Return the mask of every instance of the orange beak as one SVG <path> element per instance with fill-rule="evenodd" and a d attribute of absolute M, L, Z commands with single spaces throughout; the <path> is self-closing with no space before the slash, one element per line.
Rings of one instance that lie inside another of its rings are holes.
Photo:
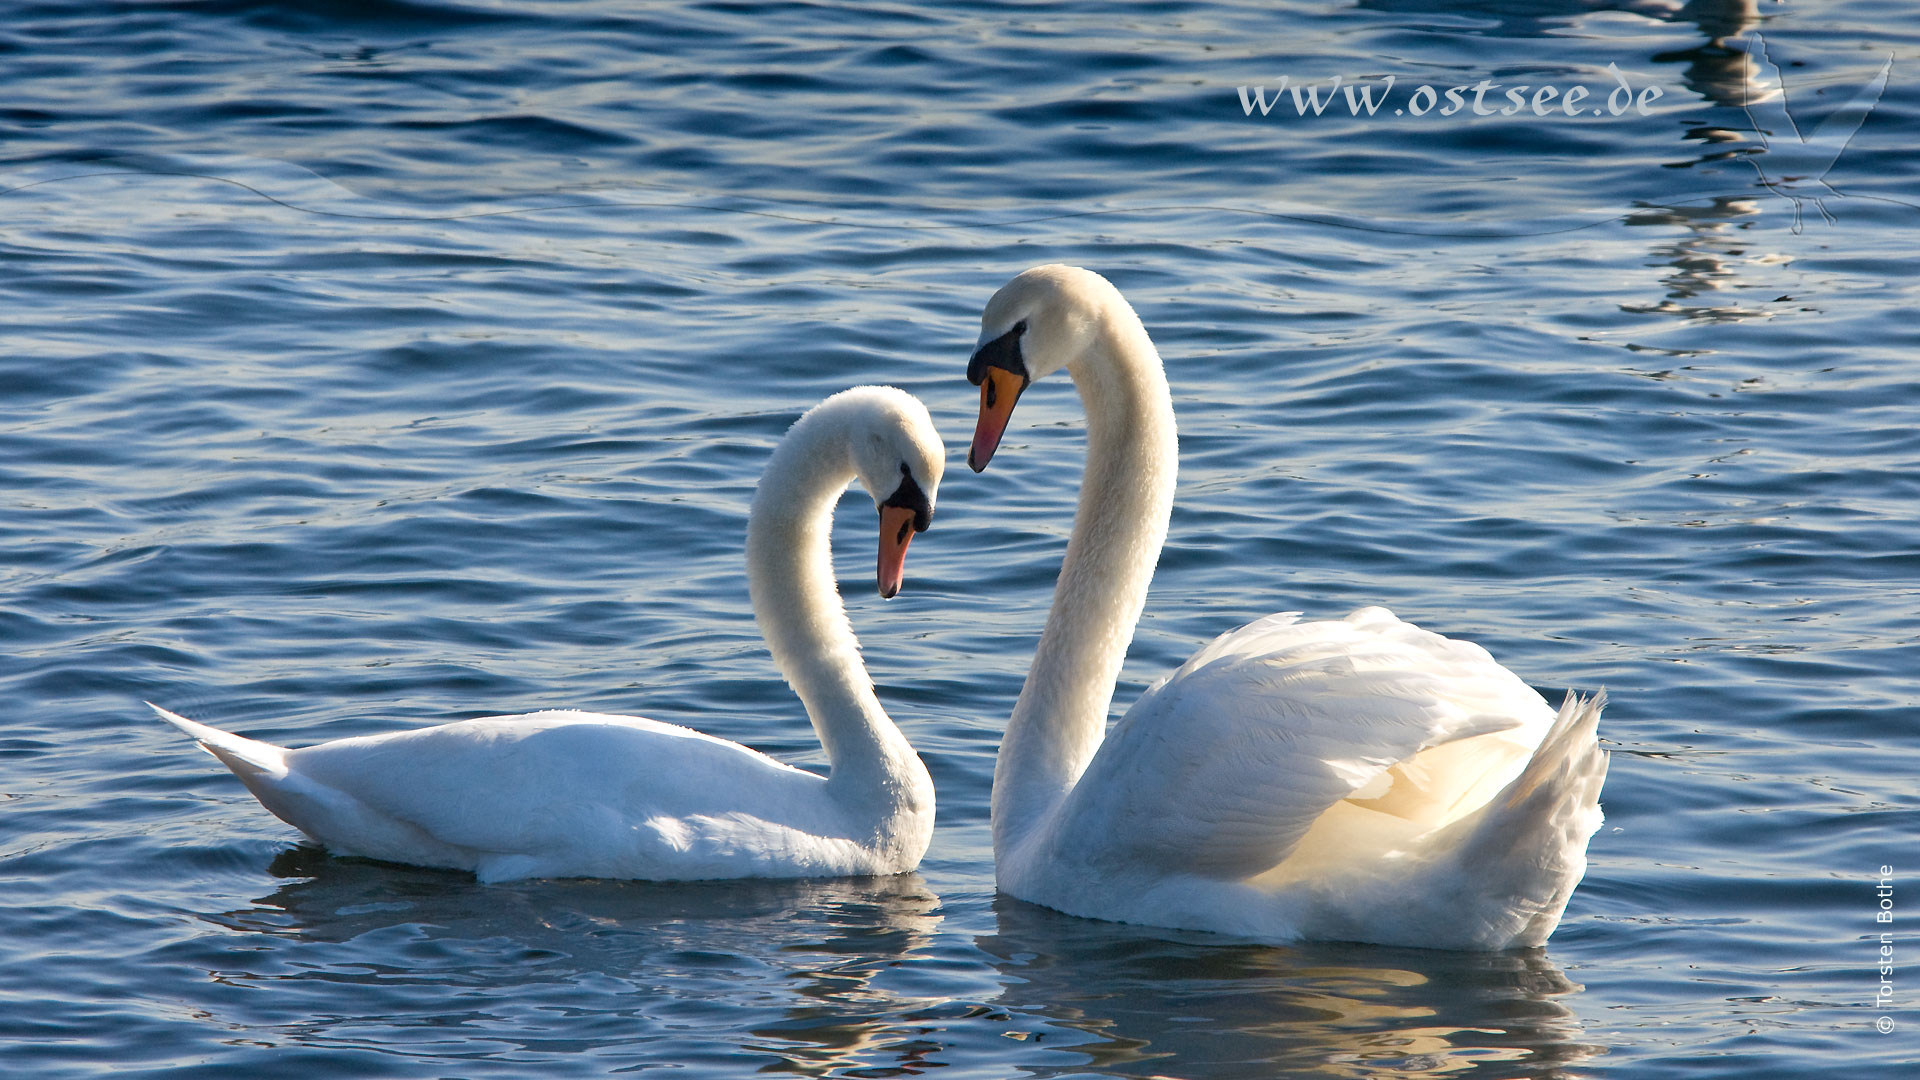
<path fill-rule="evenodd" d="M 880 528 L 877 582 L 880 595 L 889 600 L 898 593 L 904 578 L 904 567 L 907 549 L 915 530 L 915 512 L 911 507 L 881 506 L 880 511 Z"/>
<path fill-rule="evenodd" d="M 997 449 L 1018 399 L 1028 382 L 1023 377 L 1003 368 L 988 367 L 981 380 L 981 401 L 975 432 L 968 456 L 969 467 L 976 472 L 983 471 Z"/>

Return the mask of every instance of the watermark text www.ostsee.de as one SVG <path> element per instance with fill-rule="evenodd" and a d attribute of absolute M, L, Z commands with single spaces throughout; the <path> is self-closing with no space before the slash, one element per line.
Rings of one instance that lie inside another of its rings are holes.
<path fill-rule="evenodd" d="M 1469 116 L 1610 117 L 1652 115 L 1651 104 L 1666 93 L 1660 86 L 1633 87 L 1614 63 L 1606 65 L 1613 82 L 1594 91 L 1583 85 L 1568 86 L 1497 83 L 1489 79 L 1439 89 L 1422 83 L 1407 91 L 1396 92 L 1396 76 L 1350 83 L 1336 75 L 1330 81 L 1295 85 L 1290 76 L 1283 76 L 1269 98 L 1266 85 L 1241 85 L 1236 89 L 1244 115 L 1321 116 L 1331 107 L 1338 116 L 1343 99 L 1349 116 L 1377 116 L 1384 108 L 1391 116 Z"/>

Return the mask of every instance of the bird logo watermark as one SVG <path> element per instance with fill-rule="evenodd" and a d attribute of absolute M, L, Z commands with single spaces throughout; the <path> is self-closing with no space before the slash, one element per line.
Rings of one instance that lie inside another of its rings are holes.
<path fill-rule="evenodd" d="M 1803 134 L 1789 111 L 1785 85 L 1778 67 L 1769 58 L 1763 36 L 1756 30 L 1743 46 L 1753 64 L 1744 69 L 1747 83 L 1742 104 L 1762 145 L 1760 150 L 1745 157 L 1759 175 L 1761 185 L 1790 202 L 1794 210 L 1793 233 L 1801 233 L 1803 202 L 1811 201 L 1830 225 L 1836 220 L 1824 201 L 1826 197 L 1845 197 L 1825 179 L 1878 102 L 1890 78 L 1892 58 L 1852 98 L 1829 113 L 1809 134 Z"/>

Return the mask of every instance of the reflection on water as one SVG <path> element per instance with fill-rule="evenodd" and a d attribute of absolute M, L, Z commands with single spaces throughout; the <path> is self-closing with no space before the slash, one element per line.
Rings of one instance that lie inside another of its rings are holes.
<path fill-rule="evenodd" d="M 217 981 L 272 990 L 275 1004 L 293 1014 L 306 999 L 330 1001 L 326 1010 L 277 1023 L 255 1014 L 220 1017 L 258 1038 L 333 1049 L 392 1045 L 399 1030 L 412 1053 L 432 1060 L 551 1052 L 572 1042 L 582 1054 L 628 1063 L 705 1063 L 721 1071 L 819 1074 L 883 1061 L 910 1070 L 932 1049 L 901 1016 L 924 1002 L 882 984 L 925 955 L 940 923 L 937 898 L 918 875 L 870 879 L 689 883 L 565 880 L 483 885 L 462 874 L 337 858 L 305 844 L 278 855 L 270 870 L 287 881 L 251 907 L 208 918 L 227 928 L 282 938 L 286 946 L 253 951 L 245 968 L 208 972 Z M 365 1012 L 341 1013 L 337 989 L 341 983 L 363 983 Z"/>
<path fill-rule="evenodd" d="M 1767 79 L 1744 45 L 1728 43 L 1759 22 L 1756 0 L 1690 0 L 1671 14 L 1671 21 L 1696 23 L 1707 40 L 1703 43 L 1684 50 L 1654 54 L 1653 60 L 1658 63 L 1685 63 L 1682 81 L 1686 87 L 1716 105 L 1739 108 L 1778 95 L 1778 82 Z"/>
<path fill-rule="evenodd" d="M 1674 225 L 1686 228 L 1686 234 L 1659 242 L 1651 252 L 1656 264 L 1669 264 L 1674 270 L 1661 279 L 1669 291 L 1658 304 L 1626 306 L 1622 309 L 1633 313 L 1669 315 L 1712 322 L 1761 317 L 1771 313 L 1766 307 L 1777 299 L 1775 295 L 1744 295 L 1739 291 L 1754 284 L 1742 277 L 1742 267 L 1769 260 L 1770 255 L 1752 250 L 1762 240 L 1746 231 L 1758 213 L 1757 201 L 1750 197 L 1718 197 L 1703 205 L 1646 207 L 1625 220 L 1628 227 L 1656 227 L 1668 235 Z"/>
<path fill-rule="evenodd" d="M 976 940 L 1008 980 L 997 1005 L 1028 1022 L 1027 1034 L 1046 1046 L 1072 1033 L 1071 1056 L 1083 1067 L 1141 1076 L 1267 1077 L 1296 1070 L 1315 1075 L 1365 1077 L 1431 1076 L 1496 1063 L 1494 1075 L 1544 1076 L 1606 1052 L 1584 1040 L 1581 1025 L 1559 999 L 1579 990 L 1541 950 L 1469 954 L 1350 945 L 1259 946 L 1222 944 L 1212 935 L 1160 931 L 1078 919 L 1003 897 L 994 902 L 999 931 Z M 1075 1071 L 1065 1060 L 1058 1072 Z"/>
<path fill-rule="evenodd" d="M 225 953 L 212 981 L 251 991 L 209 1016 L 263 1045 L 404 1053 L 436 1065 L 474 1059 L 544 1061 L 559 1049 L 617 1069 L 671 1063 L 719 1075 L 906 1075 L 996 1058 L 1014 1043 L 1026 1048 L 1023 1070 L 1038 1075 L 1265 1077 L 1297 1071 L 1333 1077 L 1416 1077 L 1480 1068 L 1474 1075 L 1543 1076 L 1602 1054 L 1561 1000 L 1579 990 L 1541 950 L 1466 954 L 1342 945 L 1278 947 L 1224 943 L 1220 937 L 1072 918 L 1004 897 L 993 901 L 991 933 L 957 934 L 918 875 L 884 879 L 674 884 L 581 880 L 482 885 L 464 875 L 330 857 L 305 844 L 282 853 L 270 867 L 285 883 L 250 906 L 209 920 L 276 944 Z M 982 971 L 972 985 L 953 976 L 956 966 Z M 340 1008 L 348 986 L 359 1007 Z"/>
<path fill-rule="evenodd" d="M 348 941 L 373 931 L 417 920 L 434 935 L 470 938 L 509 933 L 530 944 L 544 944 L 544 935 L 557 934 L 571 944 L 581 930 L 645 927 L 655 944 L 670 942 L 677 931 L 723 923 L 748 936 L 798 924 L 860 938 L 850 950 L 865 954 L 892 947 L 904 952 L 938 926 L 937 899 L 917 873 L 880 878 L 773 880 L 671 883 L 591 879 L 537 880 L 484 886 L 465 873 L 331 856 L 316 846 L 303 842 L 278 854 L 268 871 L 287 882 L 248 909 L 229 913 L 217 920 L 234 929 L 290 935 L 313 941 Z M 829 953 L 849 943 L 833 935 L 815 944 Z"/>

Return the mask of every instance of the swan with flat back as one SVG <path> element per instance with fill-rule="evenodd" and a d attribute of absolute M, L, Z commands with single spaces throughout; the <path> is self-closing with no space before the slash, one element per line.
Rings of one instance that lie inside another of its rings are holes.
<path fill-rule="evenodd" d="M 929 524 L 943 467 L 944 450 L 923 405 L 908 394 L 888 387 L 860 387 L 834 395 L 802 416 L 781 440 L 754 494 L 747 533 L 750 596 L 774 662 L 802 701 L 831 761 L 828 776 L 794 768 L 742 745 L 651 719 L 564 710 L 482 718 L 289 750 L 219 730 L 156 707 L 156 711 L 228 766 L 267 809 L 337 854 L 472 871 L 484 882 L 543 877 L 596 877 L 668 880 L 884 875 L 914 870 L 929 844 L 934 817 L 934 787 L 925 766 L 878 701 L 835 585 L 828 537 L 835 505 L 851 481 L 858 481 L 879 508 L 878 587 L 889 598 L 901 588 L 907 544 Z"/>

